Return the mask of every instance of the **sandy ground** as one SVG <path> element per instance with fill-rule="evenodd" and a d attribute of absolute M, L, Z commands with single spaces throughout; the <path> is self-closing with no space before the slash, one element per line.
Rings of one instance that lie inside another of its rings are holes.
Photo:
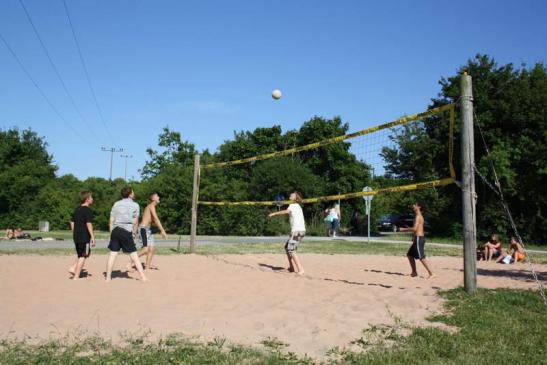
<path fill-rule="evenodd" d="M 431 263 L 438 276 L 430 280 L 424 279 L 424 268 L 418 266 L 420 277 L 410 278 L 407 258 L 387 256 L 301 254 L 306 273 L 302 278 L 284 271 L 286 263 L 283 255 L 264 254 L 260 255 L 184 256 L 159 256 L 154 259 L 160 269 L 149 272 L 150 282 L 140 283 L 137 273 L 124 271 L 127 257 L 119 256 L 112 282 L 105 284 L 103 276 L 107 256 L 93 255 L 86 264 L 87 278 L 78 282 L 69 280 L 66 270 L 73 262 L 73 257 L 15 256 L 0 256 L 0 335 L 6 337 L 54 337 L 82 331 L 118 340 L 122 332 L 141 333 L 148 328 L 155 337 L 177 332 L 207 340 L 219 335 L 233 342 L 255 345 L 270 335 L 290 344 L 289 350 L 315 357 L 322 357 L 332 346 L 345 346 L 360 336 L 362 330 L 372 325 L 395 323 L 395 316 L 413 325 L 431 325 L 425 318 L 441 310 L 442 302 L 436 291 L 463 285 L 462 259 L 450 257 L 431 257 Z M 525 264 L 509 265 L 478 263 L 478 286 L 488 288 L 536 288 Z M 547 265 L 535 265 L 544 279 L 547 275 Z"/>

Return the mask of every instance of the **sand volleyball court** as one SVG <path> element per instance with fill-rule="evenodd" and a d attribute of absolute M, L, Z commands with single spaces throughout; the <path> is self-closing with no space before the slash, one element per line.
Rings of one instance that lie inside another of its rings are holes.
<path fill-rule="evenodd" d="M 108 256 L 93 255 L 86 264 L 87 278 L 78 282 L 71 281 L 66 270 L 75 259 L 71 256 L 54 257 L 44 256 L 0 256 L 0 291 L 2 295 L 0 317 L 0 335 L 10 338 L 28 336 L 45 338 L 62 336 L 72 333 L 98 334 L 116 341 L 125 333 L 134 334 L 150 333 L 153 338 L 177 332 L 206 341 L 220 336 L 232 342 L 254 345 L 271 336 L 289 344 L 289 350 L 314 357 L 324 356 L 326 351 L 335 346 L 346 346 L 361 335 L 361 331 L 373 325 L 393 325 L 397 318 L 414 325 L 431 325 L 425 318 L 442 309 L 442 300 L 437 294 L 437 290 L 455 288 L 463 283 L 462 259 L 453 257 L 430 257 L 437 278 L 425 280 L 423 267 L 418 266 L 420 278 L 408 277 L 409 269 L 406 257 L 385 256 L 300 254 L 307 274 L 301 277 L 285 272 L 285 257 L 281 254 L 249 254 L 209 256 L 192 255 L 176 256 L 156 256 L 155 263 L 159 269 L 150 272 L 150 283 L 141 283 L 136 272 L 126 272 L 127 257 L 119 256 L 111 284 L 105 283 L 103 275 Z M 509 265 L 478 263 L 478 286 L 488 288 L 536 288 L 525 264 Z M 535 265 L 536 270 L 546 277 L 547 265 Z"/>

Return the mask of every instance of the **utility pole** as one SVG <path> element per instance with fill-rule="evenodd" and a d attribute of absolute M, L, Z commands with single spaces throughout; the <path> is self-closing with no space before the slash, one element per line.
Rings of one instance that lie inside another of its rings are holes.
<path fill-rule="evenodd" d="M 200 155 L 196 154 L 194 157 L 194 164 L 193 187 L 192 199 L 191 218 L 190 245 L 190 253 L 195 253 L 195 249 L 197 226 L 198 200 L 199 195 L 200 175 Z"/>
<path fill-rule="evenodd" d="M 128 158 L 133 158 L 133 156 L 132 155 L 122 154 L 119 156 L 125 159 L 125 166 L 124 179 L 127 183 L 127 168 Z"/>
<path fill-rule="evenodd" d="M 462 170 L 462 204 L 464 247 L 464 288 L 470 294 L 474 294 L 477 289 L 476 250 L 476 200 L 474 173 L 474 139 L 472 79 L 465 71 L 461 78 L 460 84 L 461 96 L 461 142 Z"/>
<path fill-rule="evenodd" d="M 114 153 L 123 152 L 123 148 L 117 148 L 119 149 L 112 147 L 108 148 L 104 147 L 101 147 L 101 151 L 107 152 L 111 152 L 110 167 L 109 179 L 111 182 L 112 178 L 112 174 L 113 158 Z"/>

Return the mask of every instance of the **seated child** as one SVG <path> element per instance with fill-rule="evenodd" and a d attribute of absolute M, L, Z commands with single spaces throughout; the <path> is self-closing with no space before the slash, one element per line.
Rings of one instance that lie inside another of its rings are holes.
<path fill-rule="evenodd" d="M 517 237 L 512 237 L 510 246 L 508 251 L 497 260 L 497 262 L 503 262 L 509 264 L 509 263 L 524 262 L 526 257 L 526 254 L 524 248 L 516 238 Z"/>
<path fill-rule="evenodd" d="M 483 252 L 483 260 L 488 261 L 492 260 L 492 258 L 502 256 L 502 243 L 497 234 L 492 234 L 489 239 L 484 245 Z"/>

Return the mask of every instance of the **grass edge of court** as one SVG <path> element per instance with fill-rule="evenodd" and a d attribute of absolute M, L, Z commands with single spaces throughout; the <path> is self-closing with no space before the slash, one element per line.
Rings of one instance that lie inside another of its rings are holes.
<path fill-rule="evenodd" d="M 541 363 L 545 358 L 545 349 L 540 346 L 547 332 L 547 310 L 536 293 L 530 290 L 504 289 L 480 289 L 473 297 L 460 288 L 450 290 L 438 292 L 444 301 L 442 312 L 433 315 L 428 319 L 433 326 L 418 327 L 396 318 L 395 326 L 373 326 L 363 329 L 362 335 L 345 348 L 334 347 L 327 352 L 325 360 L 317 360 L 287 351 L 286 344 L 276 338 L 264 338 L 260 345 L 250 346 L 232 343 L 222 337 L 217 337 L 207 342 L 179 334 L 173 334 L 156 341 L 147 341 L 147 333 L 128 335 L 124 340 L 124 344 L 114 344 L 109 340 L 95 336 L 86 336 L 45 340 L 20 340 L 4 338 L 0 340 L 0 362 L 14 364 L 47 363 L 95 363 L 100 359 L 101 363 L 137 361 L 142 364 L 169 363 L 200 363 L 206 360 L 218 364 L 257 363 L 280 364 L 353 364 L 362 363 L 381 364 L 385 363 L 398 364 L 424 362 L 479 363 L 521 363 L 525 356 L 528 363 Z M 432 323 L 442 323 L 452 330 L 435 327 Z M 411 330 L 407 335 L 401 334 L 400 329 Z M 511 317 L 508 313 L 517 314 Z"/>

